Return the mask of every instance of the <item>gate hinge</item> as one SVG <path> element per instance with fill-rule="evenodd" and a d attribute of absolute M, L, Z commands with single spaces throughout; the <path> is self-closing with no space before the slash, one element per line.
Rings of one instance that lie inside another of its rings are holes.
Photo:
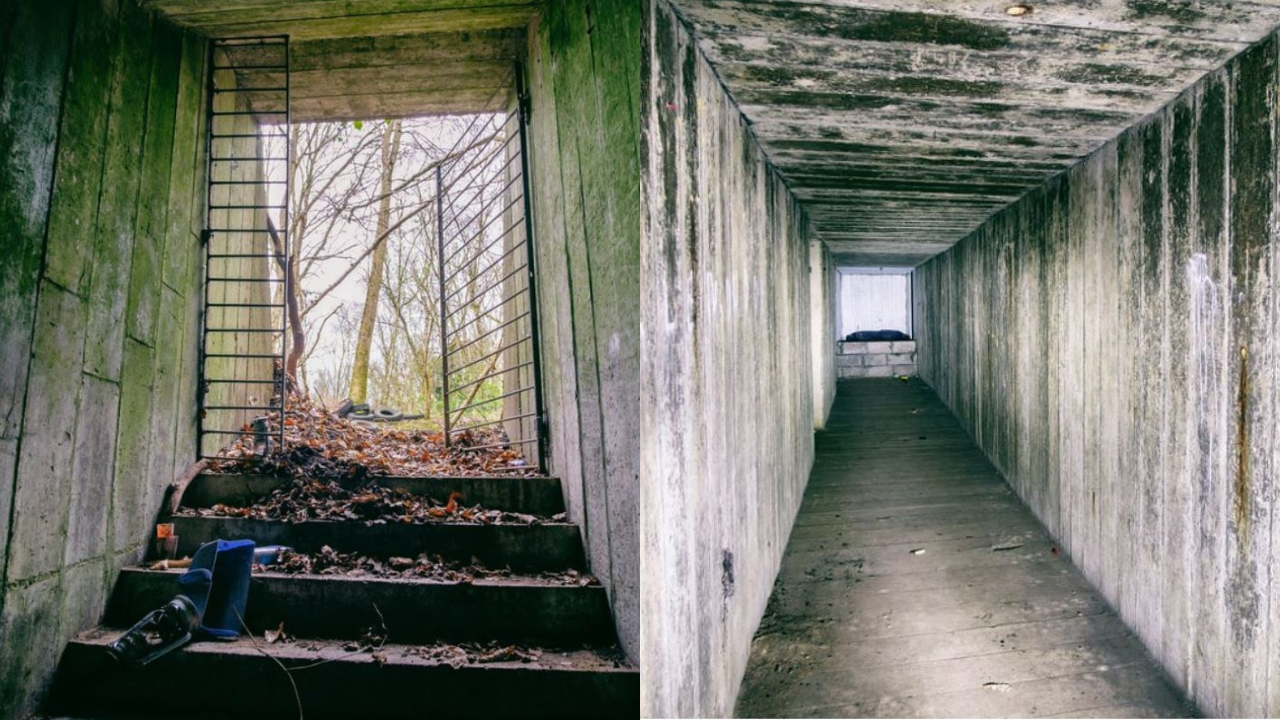
<path fill-rule="evenodd" d="M 530 94 L 525 90 L 519 95 L 518 100 L 521 110 L 521 115 L 526 126 L 530 121 L 532 110 L 532 106 Z"/>

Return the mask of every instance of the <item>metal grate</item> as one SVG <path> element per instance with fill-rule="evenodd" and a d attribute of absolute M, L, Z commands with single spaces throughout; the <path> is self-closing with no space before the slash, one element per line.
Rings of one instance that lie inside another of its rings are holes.
<path fill-rule="evenodd" d="M 475 449 L 509 448 L 513 451 L 505 469 L 545 468 L 545 423 L 542 397 L 531 219 L 527 179 L 528 167 L 525 132 L 527 105 L 519 66 L 495 93 L 484 112 L 475 115 L 449 154 L 449 160 L 437 168 L 437 226 L 444 433 L 447 445 L 466 444 Z M 479 435 L 469 432 L 484 428 L 488 431 Z"/>
<path fill-rule="evenodd" d="M 291 277 L 288 268 L 289 131 L 289 43 L 287 37 L 212 40 L 208 82 L 207 129 L 207 215 L 205 235 L 204 296 L 198 394 L 198 455 L 215 459 L 226 445 L 248 435 L 259 442 L 283 441 L 286 389 L 283 367 L 287 348 L 285 297 Z"/>

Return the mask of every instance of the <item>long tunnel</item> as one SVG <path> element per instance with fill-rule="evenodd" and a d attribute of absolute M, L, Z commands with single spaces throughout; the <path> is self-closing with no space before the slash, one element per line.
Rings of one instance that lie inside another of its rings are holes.
<path fill-rule="evenodd" d="M 1274 282 L 1280 203 L 1276 99 L 1280 5 L 1270 2 L 961 2 L 863 0 L 806 3 L 655 0 L 648 60 L 642 355 L 651 359 L 643 384 L 642 663 L 663 673 L 645 676 L 642 713 L 663 716 L 1275 716 L 1280 711 L 1280 554 L 1277 545 L 1277 295 Z M 905 279 L 915 367 L 844 373 L 839 300 L 844 271 L 895 268 Z"/>

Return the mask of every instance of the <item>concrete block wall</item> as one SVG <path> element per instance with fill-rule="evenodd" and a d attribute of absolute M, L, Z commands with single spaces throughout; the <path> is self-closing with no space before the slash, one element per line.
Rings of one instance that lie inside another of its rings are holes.
<path fill-rule="evenodd" d="M 531 104 L 529 139 L 545 399 L 550 415 L 550 469 L 563 480 L 569 516 L 582 527 L 591 569 L 608 590 L 623 649 L 634 659 L 640 654 L 639 553 L 640 339 L 639 335 L 641 218 L 641 76 L 639 48 L 646 25 L 644 4 L 626 0 L 551 2 L 530 29 L 528 67 Z"/>
<path fill-rule="evenodd" d="M 641 715 L 659 717 L 730 716 L 755 633 L 764 611 L 813 460 L 813 427 L 834 380 L 828 329 L 821 338 L 821 360 L 814 358 L 814 327 L 834 328 L 830 315 L 813 316 L 814 272 L 829 273 L 829 257 L 813 258 L 806 217 L 770 164 L 677 13 L 663 0 L 652 2 L 644 112 L 647 159 L 644 188 L 647 211 L 641 280 L 642 393 L 637 410 L 642 419 L 641 485 L 642 569 Z M 824 298 L 820 313 L 832 313 L 833 305 Z"/>
<path fill-rule="evenodd" d="M 911 376 L 916 375 L 916 341 L 863 342 L 841 341 L 837 342 L 836 364 L 837 376 L 842 379 Z"/>
<path fill-rule="evenodd" d="M 155 18 L 131 0 L 12 0 L 0 6 L 0 667 L 0 717 L 22 717 L 36 709 L 67 638 L 96 623 L 119 566 L 136 560 L 149 535 L 162 490 L 194 457 L 196 338 L 203 186 L 204 41 Z"/>
<path fill-rule="evenodd" d="M 955 247 L 916 270 L 919 368 L 1018 492 L 1178 683 L 1209 716 L 1265 717 L 1280 714 L 1280 469 L 1277 402 L 1280 329 L 1275 263 L 1280 245 L 1280 150 L 1277 146 L 1278 41 L 1274 36 L 1212 73 L 1164 109 L 998 215 Z"/>

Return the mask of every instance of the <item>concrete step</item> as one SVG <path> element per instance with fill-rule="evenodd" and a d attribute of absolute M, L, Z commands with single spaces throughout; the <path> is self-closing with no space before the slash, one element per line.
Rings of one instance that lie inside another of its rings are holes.
<path fill-rule="evenodd" d="M 552 516 L 565 510 L 559 478 L 545 477 L 468 477 L 450 478 L 428 477 L 378 477 L 369 479 L 384 487 L 398 489 L 443 501 L 453 492 L 460 492 L 466 505 L 479 504 L 486 508 L 546 516 Z M 191 508 L 207 508 L 219 503 L 235 506 L 246 505 L 292 482 L 287 478 L 253 475 L 217 474 L 210 473 L 197 476 L 183 494 L 181 506 Z M 332 478 L 335 482 L 350 490 L 361 484 L 352 479 Z"/>
<path fill-rule="evenodd" d="M 253 573 L 244 620 L 255 633 L 277 628 L 282 621 L 287 633 L 301 636 L 347 639 L 358 638 L 368 627 L 383 624 L 398 642 L 473 641 L 495 640 L 562 647 L 611 643 L 616 639 L 604 587 L 559 584 L 534 577 L 478 579 L 466 584 L 422 579 L 393 579 L 299 574 Z M 104 623 L 126 627 L 175 596 L 180 570 L 156 571 L 128 567 L 121 572 L 107 607 Z"/>
<path fill-rule="evenodd" d="M 487 566 L 496 568 L 509 567 L 516 572 L 555 571 L 584 568 L 585 562 L 578 526 L 568 523 L 490 525 L 453 522 L 366 524 L 361 521 L 308 521 L 296 523 L 259 519 L 206 516 L 176 516 L 172 518 L 179 539 L 178 556 L 191 555 L 201 544 L 218 539 L 253 539 L 260 545 L 288 545 L 298 552 L 317 553 L 325 544 L 344 552 L 357 552 L 383 557 L 395 555 L 415 557 L 423 552 L 451 560 L 469 561 L 474 557 Z"/>
<path fill-rule="evenodd" d="M 103 711 L 171 712 L 170 716 L 185 716 L 184 706 L 215 716 L 320 720 L 324 718 L 515 717 L 636 717 L 639 709 L 639 672 L 605 650 L 542 651 L 536 659 L 482 663 L 461 661 L 455 666 L 426 647 L 388 642 L 375 652 L 351 650 L 345 641 L 304 640 L 269 644 L 244 638 L 229 642 L 197 642 L 136 671 L 115 665 L 103 650 L 122 630 L 98 627 L 70 642 L 63 656 L 49 709 L 53 715 L 97 716 Z"/>

